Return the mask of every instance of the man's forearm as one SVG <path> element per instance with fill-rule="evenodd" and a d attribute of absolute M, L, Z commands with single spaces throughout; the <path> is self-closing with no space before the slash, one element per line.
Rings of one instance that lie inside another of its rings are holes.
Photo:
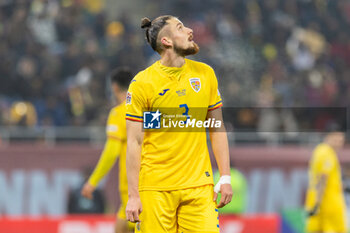
<path fill-rule="evenodd" d="M 219 170 L 221 176 L 226 175 L 230 175 L 230 161 L 229 152 L 228 141 L 226 132 L 223 120 L 221 108 L 216 109 L 208 112 L 207 119 L 212 118 L 216 119 L 222 122 L 221 127 L 219 128 L 213 128 L 209 129 L 209 134 L 211 142 L 212 148 Z"/>
<path fill-rule="evenodd" d="M 226 175 L 230 175 L 230 161 L 228 145 L 227 135 L 225 131 L 223 132 L 209 132 L 212 146 L 212 148 L 219 170 L 221 176 Z"/>
<path fill-rule="evenodd" d="M 128 141 L 127 150 L 126 165 L 127 171 L 128 189 L 128 193 L 129 197 L 134 197 L 139 196 L 138 188 L 139 182 L 140 161 L 141 159 L 141 146 L 136 140 L 129 143 Z"/>
<path fill-rule="evenodd" d="M 226 131 L 222 119 L 221 109 L 218 111 L 214 112 L 209 115 L 217 118 L 215 119 L 220 119 L 222 122 L 221 129 L 212 129 L 209 131 L 212 147 L 220 173 L 220 179 L 214 187 L 214 201 L 217 201 L 218 193 L 221 192 L 221 196 L 220 201 L 217 205 L 217 208 L 221 208 L 229 203 L 232 199 L 233 192 L 232 190 L 230 174 L 230 160 L 229 153 L 227 136 Z"/>

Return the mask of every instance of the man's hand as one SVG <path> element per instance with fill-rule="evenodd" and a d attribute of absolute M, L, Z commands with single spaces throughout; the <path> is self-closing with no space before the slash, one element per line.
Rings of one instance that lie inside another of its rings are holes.
<path fill-rule="evenodd" d="M 221 208 L 225 206 L 226 205 L 231 202 L 233 194 L 232 188 L 231 184 L 221 184 L 220 187 L 221 198 L 219 204 L 218 203 L 217 208 Z M 214 201 L 216 201 L 218 196 L 218 193 L 214 192 Z"/>
<path fill-rule="evenodd" d="M 95 187 L 89 183 L 87 182 L 86 182 L 83 187 L 81 191 L 81 195 L 86 198 L 91 200 L 93 197 L 93 195 L 92 195 L 95 190 Z"/>
<path fill-rule="evenodd" d="M 136 222 L 140 222 L 139 215 L 142 211 L 142 206 L 141 202 L 140 197 L 129 197 L 126 208 L 126 216 L 127 220 L 134 223 Z"/>

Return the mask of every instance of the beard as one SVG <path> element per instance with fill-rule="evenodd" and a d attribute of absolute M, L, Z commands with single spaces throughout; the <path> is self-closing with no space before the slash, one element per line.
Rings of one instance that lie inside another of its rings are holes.
<path fill-rule="evenodd" d="M 193 55 L 199 52 L 200 49 L 198 45 L 194 42 L 193 41 L 193 46 L 186 48 L 182 48 L 180 47 L 176 44 L 174 44 L 174 51 L 179 55 L 184 57 L 186 56 Z"/>

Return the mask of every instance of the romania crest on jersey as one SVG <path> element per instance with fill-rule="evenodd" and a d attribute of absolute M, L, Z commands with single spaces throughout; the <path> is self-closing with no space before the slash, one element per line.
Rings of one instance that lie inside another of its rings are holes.
<path fill-rule="evenodd" d="M 127 92 L 126 100 L 126 104 L 131 104 L 132 93 L 131 92 Z"/>
<path fill-rule="evenodd" d="M 201 83 L 199 78 L 190 78 L 189 80 L 192 88 L 195 92 L 199 92 L 201 88 Z"/>

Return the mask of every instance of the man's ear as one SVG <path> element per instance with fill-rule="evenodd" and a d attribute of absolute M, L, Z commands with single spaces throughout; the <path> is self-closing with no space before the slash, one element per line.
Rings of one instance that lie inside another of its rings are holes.
<path fill-rule="evenodd" d="M 172 44 L 172 40 L 168 37 L 165 37 L 165 36 L 161 38 L 161 43 L 165 48 L 170 47 L 171 47 L 173 43 Z"/>

